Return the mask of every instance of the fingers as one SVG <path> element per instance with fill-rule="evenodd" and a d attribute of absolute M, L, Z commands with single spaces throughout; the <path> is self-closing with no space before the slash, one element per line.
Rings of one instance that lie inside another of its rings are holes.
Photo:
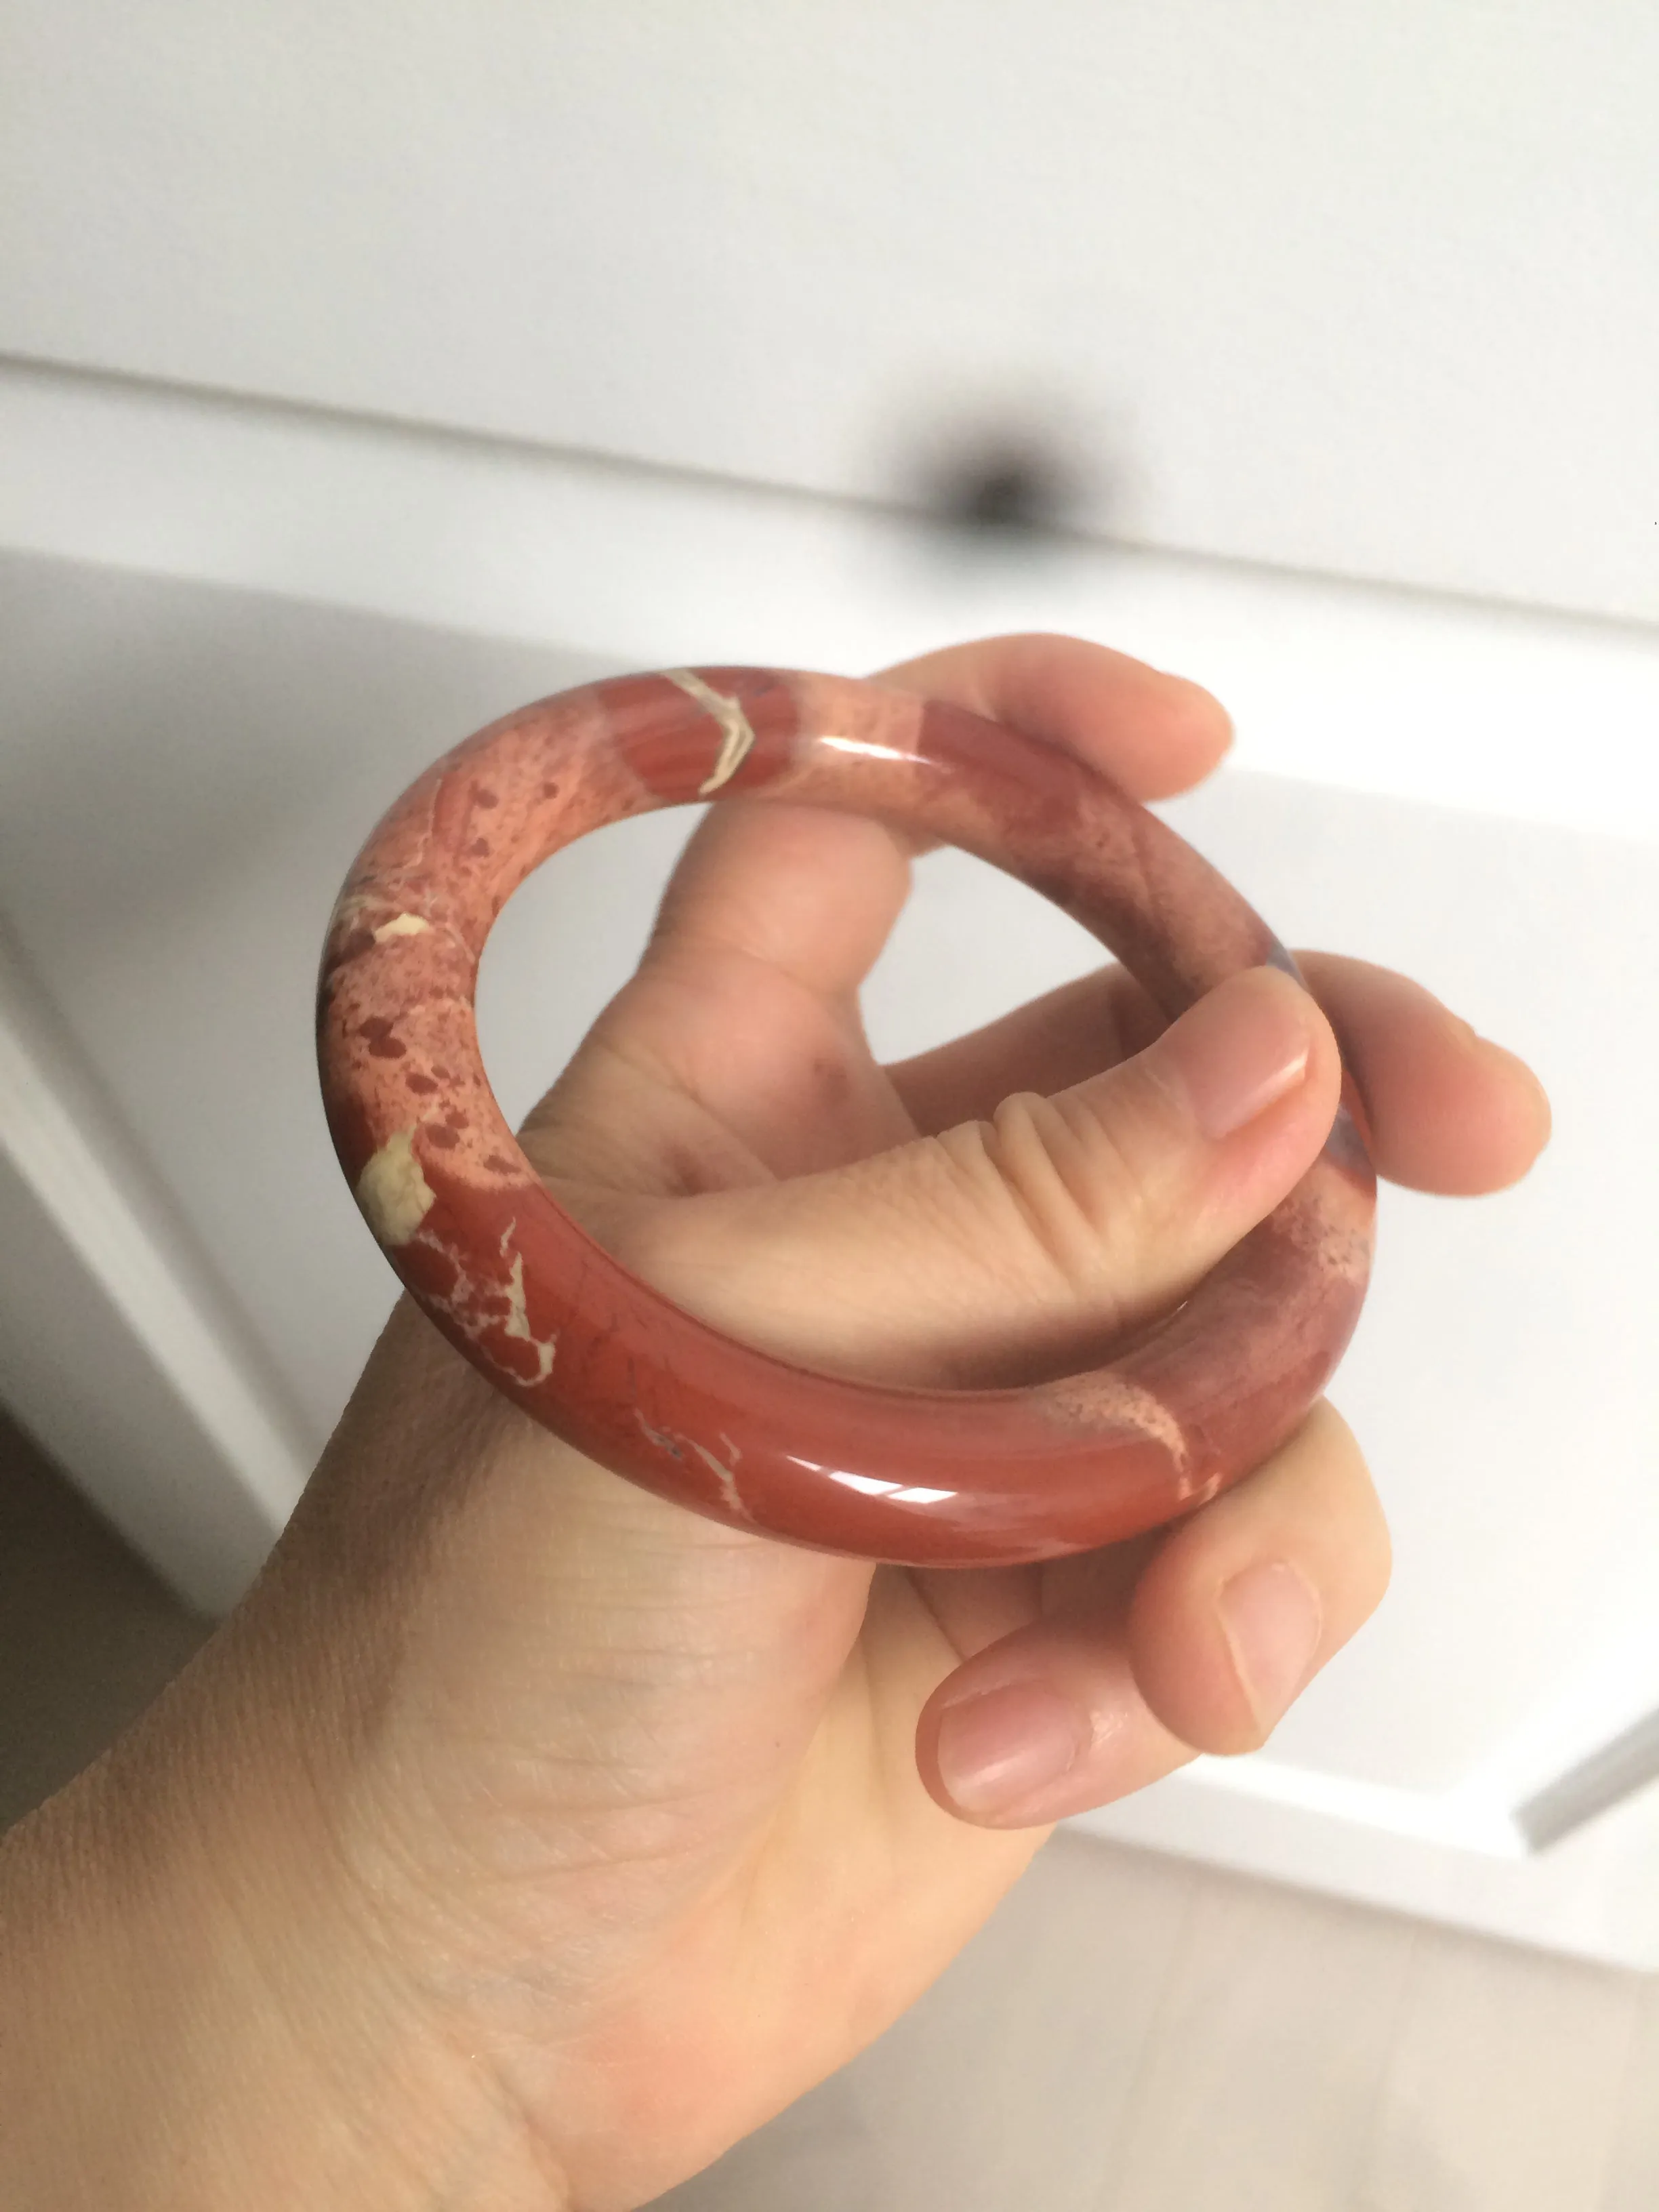
<path fill-rule="evenodd" d="M 951 1677 L 946 1691 L 926 1708 L 917 1730 L 917 1769 L 934 1801 L 972 1824 L 999 1828 L 1040 1826 L 1115 1800 L 1161 1778 L 1190 1759 L 1194 1753 L 1159 1722 L 1138 1689 L 1120 1624 L 1055 1618 L 1012 1638 Z"/>
<path fill-rule="evenodd" d="M 1219 702 L 1199 685 L 1099 646 L 1061 635 L 1031 634 L 988 639 L 928 654 L 886 671 L 877 679 L 884 684 L 949 701 L 1069 750 L 1104 771 L 1127 793 L 1143 801 L 1185 790 L 1214 769 L 1231 743 L 1231 722 Z"/>
<path fill-rule="evenodd" d="M 647 966 L 683 965 L 686 955 L 738 954 L 780 971 L 827 1002 L 847 1006 L 879 953 L 909 891 L 909 850 L 895 833 L 872 819 L 806 806 L 731 802 L 711 810 L 688 842 L 665 890 L 647 955 Z"/>
<path fill-rule="evenodd" d="M 879 823 L 817 808 L 733 802 L 712 808 L 687 845 L 665 892 L 641 973 L 600 1018 L 584 1062 L 532 1115 L 528 1129 L 550 1170 L 655 1189 L 703 1189 L 722 1180 L 805 1173 L 905 1140 L 914 1127 L 869 1057 L 856 993 L 883 945 L 908 891 L 910 842 Z M 1067 640 L 1015 638 L 937 654 L 891 678 L 1013 717 L 1030 712 L 1036 735 L 1073 748 L 1134 787 L 1171 789 L 1200 774 L 1226 743 L 1225 717 L 1196 689 L 1103 648 Z M 595 1105 L 608 1133 L 573 1142 L 569 1126 L 577 1090 Z M 645 1082 L 665 1143 L 655 1147 L 637 1139 L 639 1078 Z M 668 1095 L 678 1091 L 696 1110 L 690 1123 Z M 611 1056 L 602 1081 L 596 1077 L 595 1051 Z"/>
<path fill-rule="evenodd" d="M 664 898 L 650 957 L 662 958 L 690 945 L 739 951 L 769 963 L 839 1003 L 850 997 L 878 954 L 908 890 L 908 843 L 875 823 L 814 808 L 732 803 L 713 807 L 690 842 Z M 1037 636 L 991 640 L 939 653 L 888 672 L 881 682 L 970 707 L 1087 759 L 1142 798 L 1182 790 L 1209 770 L 1231 741 L 1225 714 L 1200 688 L 1103 647 L 1071 639 Z"/>
<path fill-rule="evenodd" d="M 1028 1094 L 1004 1099 L 993 1116 L 823 1173 L 658 1205 L 633 1215 L 627 1260 L 671 1296 L 754 1343 L 834 1371 L 908 1382 L 997 1384 L 1026 1381 L 1085 1359 L 1109 1337 L 1176 1302 L 1288 1192 L 1319 1151 L 1334 1112 L 1340 1071 L 1334 1039 L 1310 997 L 1277 970 L 1261 969 L 1230 980 L 1169 1029 L 1146 1053 L 1050 1098 Z"/>
<path fill-rule="evenodd" d="M 999 1828 L 1042 1825 L 1112 1801 L 1170 1772 L 1198 1750 L 1232 1753 L 1258 1747 L 1300 1690 L 1376 1609 L 1389 1579 L 1389 1543 L 1375 1492 L 1352 1436 L 1335 1412 L 1320 1404 L 1297 1434 L 1249 1480 L 1178 1528 L 1153 1548 L 1125 1606 L 1108 1567 L 1103 1601 L 1091 1561 L 1065 1562 L 1050 1571 L 1042 1617 L 975 1652 L 934 1692 L 918 1721 L 917 1761 L 923 1782 L 938 1802 L 969 1821 Z"/>
<path fill-rule="evenodd" d="M 1402 1186 L 1447 1194 L 1475 1194 L 1506 1188 L 1524 1176 L 1550 1138 L 1552 1115 L 1544 1089 L 1524 1062 L 1502 1047 L 1482 1038 L 1422 987 L 1392 971 L 1362 961 L 1312 951 L 1297 957 L 1332 1023 L 1372 1119 L 1378 1170 Z"/>
<path fill-rule="evenodd" d="M 1138 1584 L 1127 1614 L 1128 1643 L 1138 1683 L 1163 1723 L 1197 1749 L 1234 1753 L 1259 1747 L 1313 1673 L 1326 1663 L 1380 1603 L 1389 1576 L 1390 1548 L 1382 1509 L 1357 1443 L 1340 1414 L 1322 1401 L 1297 1434 L 1250 1480 L 1175 1529 L 1154 1555 Z"/>
<path fill-rule="evenodd" d="M 1320 952 L 1298 952 L 1297 958 L 1343 1048 L 1368 1109 L 1378 1171 L 1400 1185 L 1452 1195 L 1502 1189 L 1525 1174 L 1549 1136 L 1549 1107 L 1537 1079 L 1517 1057 L 1476 1035 L 1420 984 L 1369 963 Z M 984 1116 L 1010 1090 L 1058 1091 L 1144 1047 L 1158 1031 L 1162 1017 L 1127 971 L 1114 966 L 1069 983 L 970 1035 L 889 1069 L 890 1079 L 919 1130 L 935 1133 L 969 1116 Z"/>
<path fill-rule="evenodd" d="M 1012 1091 L 1030 1091 L 1049 1094 L 1077 1085 L 1147 1046 L 1165 1025 L 1163 1014 L 1127 969 L 1115 964 L 1076 979 L 943 1046 L 887 1067 L 888 1076 L 919 1132 L 935 1134 L 966 1119 L 988 1118 Z"/>

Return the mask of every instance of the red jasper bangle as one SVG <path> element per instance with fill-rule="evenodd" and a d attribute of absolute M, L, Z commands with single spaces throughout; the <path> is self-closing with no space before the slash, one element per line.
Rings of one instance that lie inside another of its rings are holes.
<path fill-rule="evenodd" d="M 542 1184 L 503 1120 L 480 1062 L 472 1004 L 477 960 L 501 906 L 542 860 L 591 829 L 659 807 L 741 794 L 863 812 L 980 855 L 1041 891 L 1115 951 L 1170 1019 L 1235 970 L 1269 963 L 1297 974 L 1292 958 L 1229 884 L 1171 830 L 1073 756 L 957 708 L 853 680 L 759 669 L 708 668 L 617 678 L 534 704 L 482 731 L 436 763 L 392 807 L 360 854 L 331 919 L 319 983 L 319 1062 L 331 1132 L 362 1211 L 408 1290 L 457 1349 L 516 1405 L 606 1468 L 710 1516 L 816 1547 L 900 1563 L 958 1565 L 1034 1561 L 1128 1537 L 1194 1508 L 1255 1466 L 1297 1427 L 1338 1363 L 1364 1301 L 1372 1247 L 1376 1185 L 1351 1079 L 1323 1151 L 1302 1181 L 1165 1321 L 1090 1371 L 1024 1389 L 943 1392 L 861 1385 L 798 1367 L 725 1337 L 631 1276 L 566 1213 Z"/>

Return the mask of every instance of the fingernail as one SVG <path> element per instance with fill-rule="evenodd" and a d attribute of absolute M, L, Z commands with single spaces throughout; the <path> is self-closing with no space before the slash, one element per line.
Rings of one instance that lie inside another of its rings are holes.
<path fill-rule="evenodd" d="M 1311 1044 L 1311 1003 L 1295 985 L 1269 971 L 1250 971 L 1217 988 L 1182 1016 L 1147 1051 L 1153 1070 L 1176 1088 L 1204 1136 L 1215 1141 L 1237 1130 L 1297 1085 L 1305 1075 Z"/>
<path fill-rule="evenodd" d="M 1221 1616 L 1237 1669 L 1258 1723 L 1265 1731 L 1278 1722 L 1304 1683 L 1319 1644 L 1322 1626 L 1322 1607 L 1315 1590 L 1297 1571 L 1283 1562 L 1257 1564 L 1225 1583 L 1218 1598 Z"/>
<path fill-rule="evenodd" d="M 1065 1698 L 1037 1683 L 1014 1683 L 966 1697 L 942 1709 L 935 1752 L 941 1780 L 949 1796 L 963 1812 L 982 1814 L 1008 1810 L 1063 1778 L 1073 1766 L 1090 1738 L 1087 1720 Z"/>

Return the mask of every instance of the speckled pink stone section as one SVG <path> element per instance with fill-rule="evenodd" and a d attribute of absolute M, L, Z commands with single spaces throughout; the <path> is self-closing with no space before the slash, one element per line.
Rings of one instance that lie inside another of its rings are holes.
<path fill-rule="evenodd" d="M 721 1335 L 629 1275 L 563 1212 L 538 1179 L 499 1111 L 479 1060 L 472 1000 L 478 957 L 500 908 L 532 869 L 589 829 L 654 808 L 741 794 L 865 812 L 978 854 L 1054 900 L 1117 953 L 1171 1018 L 1231 972 L 1291 957 L 1230 885 L 1166 826 L 1069 755 L 957 708 L 849 679 L 757 669 L 707 668 L 619 678 L 536 703 L 479 732 L 435 764 L 393 805 L 361 853 L 331 917 L 319 983 L 319 1060 L 329 1127 L 360 1206 L 403 1281 L 458 1351 L 534 1419 L 617 1473 L 717 1519 L 816 1547 L 905 1564 L 964 1565 L 1035 1560 L 1121 1540 L 1189 1510 L 1260 1463 L 1299 1423 L 1335 1368 L 1358 1318 L 1371 1263 L 1376 1190 L 1351 1081 L 1322 1154 L 1296 1189 L 1163 1324 L 1092 1370 L 1027 1389 L 937 1393 L 860 1385 L 788 1364 Z"/>

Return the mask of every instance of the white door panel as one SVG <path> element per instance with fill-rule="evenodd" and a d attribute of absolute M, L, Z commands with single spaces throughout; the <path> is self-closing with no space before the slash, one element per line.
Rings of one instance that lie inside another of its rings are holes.
<path fill-rule="evenodd" d="M 0 68 L 0 349 L 881 501 L 915 496 L 924 457 L 987 422 L 1029 427 L 1079 466 L 1082 524 L 1137 542 L 1651 619 L 1659 614 L 1659 15 L 1646 0 L 1317 9 L 1297 0 L 1067 0 L 1035 11 L 978 0 L 945 10 L 848 0 L 549 7 L 545 0 L 252 0 L 228 9 L 206 1 L 12 0 Z"/>

